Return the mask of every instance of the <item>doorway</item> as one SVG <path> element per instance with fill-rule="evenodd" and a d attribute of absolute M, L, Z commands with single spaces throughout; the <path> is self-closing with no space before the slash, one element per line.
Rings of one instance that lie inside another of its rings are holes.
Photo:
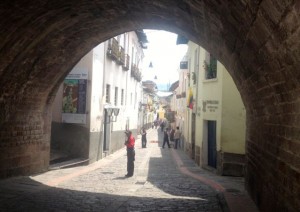
<path fill-rule="evenodd" d="M 194 113 L 192 113 L 192 123 L 191 128 L 192 126 L 191 135 L 191 140 L 192 148 L 191 152 L 192 150 L 191 158 L 194 159 L 195 159 L 195 142 L 196 138 L 195 140 L 196 132 L 196 114 Z"/>
<path fill-rule="evenodd" d="M 216 142 L 216 121 L 207 121 L 207 136 L 208 146 L 207 144 L 208 150 L 208 166 L 210 166 L 216 168 L 217 163 L 217 159 Z"/>

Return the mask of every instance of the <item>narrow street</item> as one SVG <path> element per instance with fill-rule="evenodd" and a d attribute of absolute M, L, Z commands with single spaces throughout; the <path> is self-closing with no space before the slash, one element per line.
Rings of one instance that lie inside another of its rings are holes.
<path fill-rule="evenodd" d="M 159 129 L 150 129 L 147 136 L 148 140 L 147 148 L 141 148 L 140 136 L 136 140 L 136 155 L 134 176 L 130 178 L 125 178 L 127 161 L 125 148 L 91 165 L 50 171 L 36 176 L 15 178 L 0 181 L 0 211 L 242 211 L 256 211 L 255 207 L 245 191 L 243 184 L 243 178 L 218 176 L 200 168 L 180 150 L 161 148 L 162 140 L 162 134 Z"/>

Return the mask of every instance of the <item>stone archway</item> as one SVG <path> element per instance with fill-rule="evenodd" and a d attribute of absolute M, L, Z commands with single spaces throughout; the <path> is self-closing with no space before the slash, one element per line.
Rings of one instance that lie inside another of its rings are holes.
<path fill-rule="evenodd" d="M 49 146 L 51 119 L 51 104 L 59 84 L 80 58 L 99 43 L 117 34 L 127 31 L 144 28 L 162 29 L 178 33 L 201 45 L 216 56 L 230 72 L 240 92 L 247 110 L 247 163 L 246 186 L 261 210 L 295 210 L 300 207 L 299 199 L 300 177 L 300 150 L 299 87 L 300 41 L 299 2 L 267 0 L 255 1 L 198 1 L 190 0 L 140 1 L 66 0 L 53 3 L 44 0 L 36 1 L 26 1 L 0 2 L 0 41 L 0 118 L 1 151 L 0 162 L 0 178 L 24 174 L 24 175 L 46 170 L 49 162 Z"/>

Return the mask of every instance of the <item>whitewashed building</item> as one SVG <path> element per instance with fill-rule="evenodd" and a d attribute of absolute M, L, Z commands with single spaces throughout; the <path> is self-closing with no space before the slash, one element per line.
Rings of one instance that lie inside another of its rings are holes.
<path fill-rule="evenodd" d="M 142 76 L 143 49 L 147 39 L 143 31 L 134 31 L 122 34 L 100 44 L 83 57 L 71 71 L 60 87 L 57 93 L 53 108 L 52 125 L 51 150 L 60 151 L 74 157 L 79 157 L 87 159 L 91 163 L 104 157 L 124 147 L 124 131 L 128 129 L 133 131 L 135 136 L 140 128 L 142 115 L 139 111 L 139 106 L 142 96 L 142 88 L 141 84 Z"/>

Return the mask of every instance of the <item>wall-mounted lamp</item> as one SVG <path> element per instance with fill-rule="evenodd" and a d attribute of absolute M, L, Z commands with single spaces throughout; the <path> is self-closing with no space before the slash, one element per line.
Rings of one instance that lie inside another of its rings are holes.
<path fill-rule="evenodd" d="M 106 109 L 107 116 L 112 116 L 113 112 L 113 108 L 106 108 L 105 111 Z"/>
<path fill-rule="evenodd" d="M 112 116 L 112 118 L 111 122 L 116 122 L 117 121 L 117 117 L 119 113 L 119 110 L 121 109 L 117 108 L 113 108 L 113 112 L 114 116 Z"/>
<path fill-rule="evenodd" d="M 119 110 L 119 108 L 115 108 L 109 107 L 111 108 L 105 108 L 105 115 L 106 113 L 105 119 L 105 123 L 108 124 L 112 122 L 116 122 L 117 121 L 117 117 L 119 113 L 120 108 Z"/>
<path fill-rule="evenodd" d="M 114 115 L 117 116 L 118 116 L 120 110 L 121 109 L 117 108 L 112 109 L 114 110 Z"/>

